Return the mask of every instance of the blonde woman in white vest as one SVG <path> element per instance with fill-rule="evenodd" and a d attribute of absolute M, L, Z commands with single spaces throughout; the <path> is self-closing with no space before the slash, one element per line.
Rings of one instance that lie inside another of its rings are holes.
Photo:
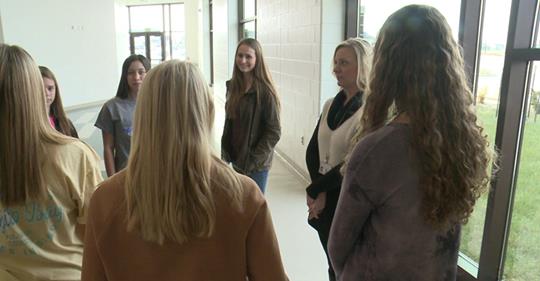
<path fill-rule="evenodd" d="M 308 146 L 306 153 L 306 162 L 312 182 L 306 189 L 307 195 L 307 203 L 309 210 L 308 223 L 317 231 L 324 250 L 328 258 L 327 245 L 331 225 L 339 196 L 342 178 L 339 170 L 351 145 L 351 140 L 355 132 L 362 109 L 362 98 L 366 87 L 369 70 L 369 60 L 371 48 L 368 42 L 358 38 L 351 38 L 339 44 L 335 50 L 333 60 L 333 72 L 341 89 L 336 96 L 326 101 L 323 110 Z M 330 280 L 335 280 L 335 275 L 330 262 L 328 271 Z"/>

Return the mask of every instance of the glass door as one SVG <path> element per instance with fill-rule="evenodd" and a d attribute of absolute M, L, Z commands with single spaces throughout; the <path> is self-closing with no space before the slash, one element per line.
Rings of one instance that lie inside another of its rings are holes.
<path fill-rule="evenodd" d="M 151 61 L 151 65 L 154 66 L 165 60 L 165 45 L 164 43 L 165 39 L 163 33 L 159 32 L 132 32 L 131 35 L 131 54 L 140 54 L 145 56 Z"/>

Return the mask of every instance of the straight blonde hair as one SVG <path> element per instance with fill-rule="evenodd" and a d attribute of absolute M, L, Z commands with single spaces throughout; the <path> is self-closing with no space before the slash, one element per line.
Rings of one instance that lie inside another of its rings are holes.
<path fill-rule="evenodd" d="M 239 178 L 235 172 L 213 154 L 211 134 L 214 116 L 214 104 L 208 88 L 198 68 L 189 62 L 173 60 L 158 65 L 148 73 L 140 91 L 134 116 L 134 129 L 131 154 L 127 165 L 126 193 L 128 213 L 128 231 L 135 230 L 141 233 L 143 239 L 161 244 L 167 239 L 181 244 L 193 238 L 204 238 L 212 235 L 216 219 L 215 192 L 226 192 L 234 206 L 240 208 L 241 191 Z"/>
<path fill-rule="evenodd" d="M 332 60 L 333 65 L 336 64 L 334 60 L 338 50 L 345 47 L 351 48 L 355 53 L 357 61 L 357 73 L 356 84 L 359 90 L 363 92 L 366 92 L 368 85 L 368 80 L 371 67 L 372 52 L 372 48 L 369 42 L 361 38 L 349 38 L 336 46 Z"/>
<path fill-rule="evenodd" d="M 46 157 L 45 143 L 61 144 L 68 142 L 69 138 L 62 135 L 52 128 L 47 119 L 44 88 L 41 75 L 37 65 L 26 51 L 20 47 L 0 44 L 0 132 L 3 132 L 0 142 L 0 201 L 3 205 L 8 206 L 23 204 L 31 200 L 42 200 L 46 198 L 46 191 L 45 176 L 42 171 L 42 166 Z"/>

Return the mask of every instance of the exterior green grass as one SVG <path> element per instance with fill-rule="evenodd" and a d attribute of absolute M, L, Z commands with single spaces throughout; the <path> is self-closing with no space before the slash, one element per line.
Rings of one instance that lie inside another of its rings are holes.
<path fill-rule="evenodd" d="M 511 225 L 504 270 L 504 279 L 508 281 L 521 280 L 538 280 L 540 276 L 540 268 L 538 264 L 540 260 L 540 131 L 540 115 L 535 123 L 533 112 L 526 121 L 519 165 L 518 175 L 513 207 Z M 461 247 L 461 251 L 477 262 L 479 261 L 487 202 L 487 192 L 476 204 L 475 209 L 468 223 L 463 229 Z M 478 117 L 488 136 L 491 145 L 494 140 L 497 119 L 495 106 L 479 105 L 477 107 Z"/>

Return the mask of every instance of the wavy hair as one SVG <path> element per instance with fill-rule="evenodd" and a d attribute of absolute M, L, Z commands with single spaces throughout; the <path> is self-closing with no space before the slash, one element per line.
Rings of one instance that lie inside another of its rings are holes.
<path fill-rule="evenodd" d="M 344 47 L 348 47 L 352 49 L 355 53 L 357 61 L 357 69 L 358 67 L 357 75 L 356 84 L 359 90 L 363 92 L 367 90 L 368 81 L 371 64 L 371 53 L 372 49 L 370 43 L 363 39 L 359 38 L 350 38 L 340 43 L 336 48 L 334 52 L 333 59 L 334 59 L 336 55 L 338 50 Z M 333 65 L 335 62 L 333 61 Z"/>
<path fill-rule="evenodd" d="M 412 148 L 418 156 L 421 170 L 420 183 L 423 196 L 422 201 L 422 212 L 427 222 L 437 228 L 442 228 L 457 223 L 465 223 L 472 212 L 475 202 L 488 185 L 490 176 L 488 171 L 493 155 L 490 151 L 486 135 L 478 124 L 473 104 L 473 97 L 467 82 L 461 50 L 453 38 L 448 24 L 442 14 L 433 7 L 421 5 L 409 5 L 393 13 L 386 21 L 382 27 L 375 45 L 372 73 L 365 109 L 362 119 L 362 130 L 359 135 L 363 136 L 386 125 L 392 117 L 402 112 L 406 113 L 410 120 L 409 125 L 412 130 Z"/>
<path fill-rule="evenodd" d="M 116 96 L 122 99 L 128 98 L 129 92 L 129 87 L 127 79 L 128 73 L 129 68 L 133 62 L 138 61 L 142 63 L 144 67 L 147 72 L 150 70 L 151 66 L 150 62 L 145 56 L 137 54 L 133 54 L 126 58 L 123 63 L 122 68 L 121 76 L 118 87 L 117 91 Z"/>
<path fill-rule="evenodd" d="M 50 112 L 47 113 L 57 119 L 60 130 L 61 133 L 68 136 L 77 137 L 77 136 L 73 134 L 72 129 L 65 112 L 63 106 L 60 94 L 60 91 L 57 80 L 53 72 L 48 68 L 44 66 L 39 66 L 40 72 L 43 78 L 47 78 L 52 80 L 55 85 L 55 97 L 53 101 L 50 106 Z"/>
<path fill-rule="evenodd" d="M 235 59 L 237 55 L 239 47 L 243 45 L 247 46 L 255 51 L 255 66 L 252 71 L 253 81 L 253 86 L 256 92 L 257 98 L 257 104 L 260 100 L 260 92 L 268 92 L 276 101 L 278 112 L 280 108 L 279 98 L 269 71 L 264 59 L 262 48 L 260 44 L 256 39 L 250 38 L 245 38 L 238 43 L 235 55 Z M 229 88 L 229 94 L 226 105 L 226 111 L 228 115 L 234 118 L 238 103 L 241 97 L 244 93 L 245 83 L 244 76 L 238 67 L 235 61 L 233 72 Z"/>
<path fill-rule="evenodd" d="M 29 200 L 40 200 L 45 199 L 47 189 L 42 167 L 47 152 L 43 144 L 48 143 L 61 144 L 66 143 L 71 139 L 62 135 L 52 128 L 47 119 L 44 88 L 41 75 L 37 65 L 29 54 L 22 47 L 0 44 L 0 131 L 4 132 L 0 138 L 0 201 L 3 205 L 8 206 L 23 204 Z"/>
<path fill-rule="evenodd" d="M 214 230 L 216 215 L 214 196 L 215 192 L 225 192 L 234 206 L 240 207 L 240 181 L 236 173 L 216 156 L 212 150 L 212 138 L 211 133 L 214 117 L 214 104 L 206 83 L 197 67 L 188 62 L 173 60 L 160 64 L 148 73 L 139 93 L 134 118 L 134 129 L 131 154 L 127 165 L 126 190 L 128 217 L 128 230 L 138 230 L 144 239 L 162 244 L 166 240 L 183 243 L 193 238 L 210 236 Z"/>

